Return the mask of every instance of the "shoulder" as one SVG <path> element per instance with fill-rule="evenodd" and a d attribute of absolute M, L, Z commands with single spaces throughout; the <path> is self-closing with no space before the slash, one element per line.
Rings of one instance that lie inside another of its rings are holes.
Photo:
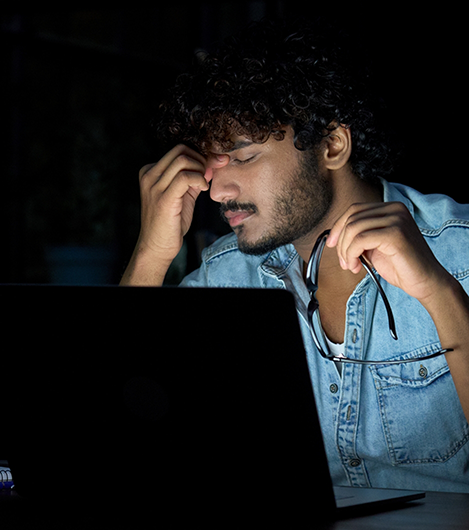
<path fill-rule="evenodd" d="M 447 270 L 457 278 L 461 279 L 469 277 L 469 204 L 460 204 L 448 196 L 440 194 L 423 194 L 407 186 L 400 184 L 393 184 L 383 181 L 385 193 L 385 201 L 399 201 L 404 203 L 410 211 L 420 231 L 435 255 Z"/>
<path fill-rule="evenodd" d="M 390 183 L 383 181 L 385 201 L 392 201 L 397 200 L 405 203 L 411 212 L 417 224 L 424 235 L 431 235 L 440 232 L 448 226 L 455 225 L 469 228 L 469 204 L 460 204 L 448 196 L 441 194 L 424 194 L 414 189 L 402 184 Z"/>

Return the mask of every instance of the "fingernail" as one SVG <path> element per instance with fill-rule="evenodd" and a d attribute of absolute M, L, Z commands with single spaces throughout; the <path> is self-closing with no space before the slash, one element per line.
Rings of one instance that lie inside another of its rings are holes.
<path fill-rule="evenodd" d="M 330 247 L 330 248 L 334 247 L 336 243 L 335 238 L 333 235 L 332 237 L 330 233 L 327 237 L 326 242 L 326 246 Z"/>
<path fill-rule="evenodd" d="M 207 183 L 211 181 L 213 177 L 213 169 L 210 167 L 208 167 L 205 172 L 204 177 L 207 182 Z"/>

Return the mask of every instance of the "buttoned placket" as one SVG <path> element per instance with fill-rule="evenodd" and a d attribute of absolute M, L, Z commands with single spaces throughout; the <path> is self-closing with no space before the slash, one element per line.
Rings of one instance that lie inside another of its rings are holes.
<path fill-rule="evenodd" d="M 360 456 L 356 446 L 359 416 L 361 380 L 363 367 L 361 365 L 345 363 L 342 369 L 339 400 L 337 408 L 336 439 L 337 447 L 344 471 L 351 486 L 370 486 L 364 463 Z M 362 358 L 364 343 L 362 331 L 364 327 L 365 311 L 365 294 L 362 289 L 361 293 L 352 295 L 348 302 L 346 317 L 345 355 L 352 358 Z"/>
<path fill-rule="evenodd" d="M 325 361 L 331 369 L 327 371 L 329 375 L 328 390 L 331 407 L 334 411 L 335 439 L 337 453 L 349 485 L 357 487 L 370 487 L 370 483 L 366 469 L 366 464 L 362 459 L 357 445 L 358 437 L 361 392 L 362 386 L 361 381 L 364 369 L 362 365 L 346 363 L 342 364 L 340 374 L 336 364 L 329 361 Z M 357 287 L 347 303 L 344 351 L 345 356 L 352 358 L 364 358 L 367 345 L 367 329 L 369 333 L 374 305 L 377 300 L 377 291 L 369 278 L 365 277 Z"/>

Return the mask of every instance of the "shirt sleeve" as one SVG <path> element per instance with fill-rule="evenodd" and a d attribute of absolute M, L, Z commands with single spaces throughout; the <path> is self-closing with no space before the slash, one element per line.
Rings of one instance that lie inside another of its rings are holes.
<path fill-rule="evenodd" d="M 180 287 L 208 287 L 207 268 L 205 262 L 202 262 L 202 264 L 199 268 L 192 272 L 183 279 L 179 286 Z"/>

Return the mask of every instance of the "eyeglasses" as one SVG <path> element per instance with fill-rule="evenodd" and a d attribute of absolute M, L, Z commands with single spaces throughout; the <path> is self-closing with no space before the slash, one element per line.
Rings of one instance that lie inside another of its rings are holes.
<path fill-rule="evenodd" d="M 366 364 L 370 365 L 399 364 L 420 361 L 433 358 L 451 351 L 453 349 L 442 349 L 435 353 L 420 357 L 401 360 L 396 360 L 378 361 L 354 359 L 346 357 L 342 355 L 337 356 L 332 354 L 329 349 L 321 323 L 319 313 L 319 304 L 316 298 L 316 292 L 318 288 L 318 281 L 319 265 L 327 238 L 331 230 L 325 230 L 318 238 L 312 251 L 310 259 L 307 266 L 306 275 L 306 285 L 311 296 L 311 299 L 308 306 L 308 321 L 314 342 L 322 357 L 331 361 L 343 363 Z M 385 306 L 387 312 L 389 329 L 391 336 L 394 340 L 398 340 L 394 319 L 390 305 L 384 292 L 376 276 L 371 267 L 362 255 L 359 259 L 376 286 Z M 318 328 L 320 336 L 315 332 Z"/>

